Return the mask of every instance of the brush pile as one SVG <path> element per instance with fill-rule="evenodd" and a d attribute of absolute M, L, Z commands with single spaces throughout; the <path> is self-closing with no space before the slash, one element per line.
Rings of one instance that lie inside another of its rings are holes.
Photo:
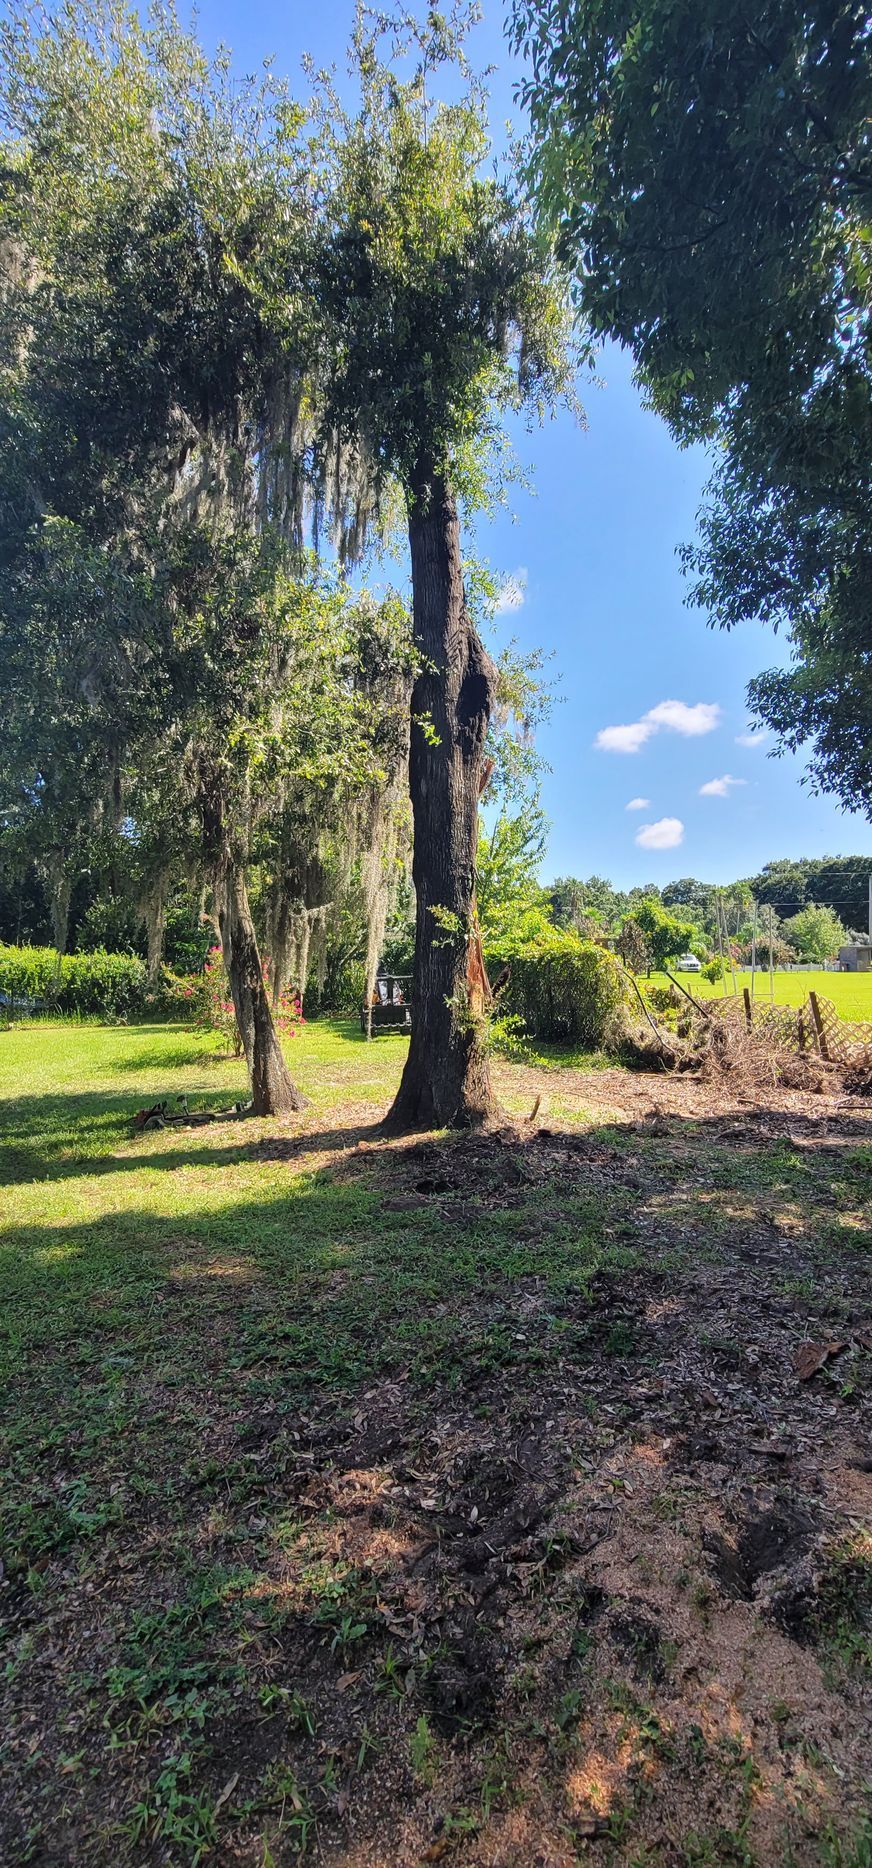
<path fill-rule="evenodd" d="M 670 986 L 644 998 L 632 980 L 644 1020 L 628 1021 L 621 1039 L 620 1051 L 626 1063 L 637 1068 L 696 1073 L 708 1081 L 725 1078 L 755 1086 L 778 1085 L 820 1093 L 847 1090 L 850 1094 L 872 1095 L 872 1031 L 868 1047 L 853 1045 L 849 1056 L 822 1055 L 800 1013 L 786 1007 L 749 1008 L 742 998 L 701 1001 L 669 973 Z"/>

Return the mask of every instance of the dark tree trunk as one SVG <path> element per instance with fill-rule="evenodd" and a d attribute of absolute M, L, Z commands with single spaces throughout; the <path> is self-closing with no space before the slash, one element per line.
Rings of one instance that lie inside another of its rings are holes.
<path fill-rule="evenodd" d="M 256 1115 L 276 1115 L 300 1110 L 308 1106 L 308 1100 L 295 1085 L 287 1069 L 273 1022 L 268 995 L 263 983 L 261 962 L 244 879 L 239 870 L 231 869 L 223 879 L 223 885 L 218 891 L 222 947 L 230 983 L 237 1023 L 242 1040 L 252 1089 L 252 1107 Z"/>
<path fill-rule="evenodd" d="M 455 502 L 443 479 L 424 468 L 419 475 L 409 523 L 415 641 L 424 663 L 413 692 L 410 785 L 414 823 L 413 877 L 416 893 L 416 930 L 411 1043 L 399 1090 L 386 1124 L 392 1130 L 473 1125 L 495 1112 L 483 1029 L 485 1006 L 489 996 L 477 928 L 475 885 L 479 800 L 495 670 L 467 614 L 463 586 L 459 525 Z M 428 732 L 417 722 L 427 715 Z"/>

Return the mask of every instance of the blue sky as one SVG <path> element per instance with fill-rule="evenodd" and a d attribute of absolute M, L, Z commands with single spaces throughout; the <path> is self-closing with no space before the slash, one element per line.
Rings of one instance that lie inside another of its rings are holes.
<path fill-rule="evenodd" d="M 509 511 L 479 528 L 475 546 L 502 574 L 518 574 L 514 606 L 499 618 L 500 633 L 551 652 L 562 698 L 539 738 L 551 770 L 543 783 L 543 802 L 553 825 L 543 875 L 603 873 L 620 886 L 690 875 L 717 882 L 753 874 L 770 858 L 872 852 L 870 825 L 801 787 L 802 758 L 768 758 L 765 747 L 738 744 L 748 725 L 743 693 L 749 677 L 783 660 L 784 650 L 771 631 L 751 626 L 729 636 L 707 629 L 704 614 L 688 609 L 676 547 L 691 537 L 707 466 L 702 450 L 678 451 L 661 421 L 641 408 L 628 357 L 611 347 L 598 364 L 602 385 L 585 391 L 586 431 L 564 412 L 537 433 L 517 435 L 519 456 L 532 473 L 534 494 L 516 491 Z M 231 47 L 239 70 L 253 70 L 269 54 L 294 85 L 303 52 L 343 71 L 352 0 L 324 0 L 316 7 L 290 6 L 271 0 L 207 0 L 199 13 L 198 30 L 210 50 L 221 40 Z M 503 7 L 490 5 L 471 45 L 477 63 L 496 65 L 491 85 L 495 129 L 514 111 L 511 88 L 517 74 L 502 37 Z"/>

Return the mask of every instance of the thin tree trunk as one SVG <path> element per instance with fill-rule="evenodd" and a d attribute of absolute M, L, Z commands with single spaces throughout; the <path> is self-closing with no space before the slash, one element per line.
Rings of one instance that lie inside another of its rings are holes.
<path fill-rule="evenodd" d="M 214 908 L 217 914 L 221 944 L 250 1080 L 254 1113 L 263 1116 L 300 1110 L 308 1106 L 308 1100 L 291 1080 L 274 1026 L 242 866 L 231 846 L 220 785 L 208 768 L 202 772 L 201 806 L 204 855 L 212 878 Z"/>
<path fill-rule="evenodd" d="M 164 873 L 152 880 L 149 891 L 144 897 L 140 911 L 146 927 L 147 939 L 147 979 L 150 986 L 157 984 L 163 959 L 167 914 L 167 896 L 168 878 Z"/>
<path fill-rule="evenodd" d="M 71 880 L 65 870 L 62 856 L 56 854 L 51 857 L 49 868 L 50 910 L 54 945 L 58 956 L 65 955 L 68 943 L 69 919 L 72 890 Z"/>
<path fill-rule="evenodd" d="M 479 800 L 495 670 L 465 609 L 457 506 L 443 479 L 424 468 L 419 474 L 409 524 L 415 642 L 424 662 L 413 693 L 410 786 L 414 823 L 413 877 L 416 894 L 416 930 L 411 1043 L 397 1097 L 386 1121 L 392 1130 L 478 1124 L 496 1111 L 482 1026 L 489 989 L 482 960 L 476 913 L 475 882 Z M 427 715 L 428 731 L 418 723 Z"/>
<path fill-rule="evenodd" d="M 308 1106 L 308 1100 L 294 1083 L 288 1071 L 272 1019 L 268 993 L 263 984 L 262 966 L 244 878 L 238 869 L 230 867 L 218 892 L 222 947 L 251 1084 L 253 1110 L 256 1115 L 277 1115 L 300 1110 Z"/>
<path fill-rule="evenodd" d="M 49 901 L 53 940 L 56 956 L 54 969 L 47 996 L 53 1000 L 59 993 L 61 985 L 62 961 L 68 947 L 70 909 L 72 893 L 72 884 L 65 867 L 63 853 L 53 852 L 48 862 L 47 873 L 49 888 Z"/>

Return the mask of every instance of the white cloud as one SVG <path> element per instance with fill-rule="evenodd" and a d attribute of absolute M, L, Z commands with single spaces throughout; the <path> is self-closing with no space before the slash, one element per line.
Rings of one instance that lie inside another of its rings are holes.
<path fill-rule="evenodd" d="M 721 716 L 720 705 L 700 702 L 692 706 L 677 700 L 665 700 L 652 709 L 643 717 L 655 728 L 662 727 L 685 736 L 693 737 L 707 734 L 718 726 Z"/>
<path fill-rule="evenodd" d="M 636 753 L 651 735 L 653 729 L 642 720 L 632 724 L 611 726 L 603 729 L 597 734 L 595 745 L 601 750 L 623 753 Z"/>
<path fill-rule="evenodd" d="M 765 728 L 750 729 L 737 736 L 735 743 L 746 748 L 758 748 L 769 738 L 769 731 Z"/>
<path fill-rule="evenodd" d="M 651 850 L 666 850 L 675 848 L 682 843 L 684 835 L 684 826 L 681 820 L 671 817 L 665 817 L 653 823 L 643 825 L 635 838 L 636 844 L 643 848 Z"/>
<path fill-rule="evenodd" d="M 737 778 L 725 773 L 722 777 L 713 779 L 703 784 L 699 789 L 699 796 L 726 797 L 734 787 L 746 785 L 747 781 L 741 778 Z"/>
<path fill-rule="evenodd" d="M 625 807 L 625 811 L 636 811 L 648 808 L 651 802 L 649 798 L 635 797 L 629 801 Z"/>
<path fill-rule="evenodd" d="M 527 568 L 522 566 L 506 577 L 495 599 L 494 609 L 496 614 L 505 614 L 519 610 L 525 602 L 528 575 Z"/>
<path fill-rule="evenodd" d="M 718 704 L 701 702 L 693 705 L 674 700 L 665 700 L 653 707 L 636 722 L 603 728 L 596 736 L 595 746 L 602 750 L 630 754 L 635 753 L 659 730 L 669 730 L 690 737 L 703 735 L 715 729 L 720 722 L 722 710 Z"/>

